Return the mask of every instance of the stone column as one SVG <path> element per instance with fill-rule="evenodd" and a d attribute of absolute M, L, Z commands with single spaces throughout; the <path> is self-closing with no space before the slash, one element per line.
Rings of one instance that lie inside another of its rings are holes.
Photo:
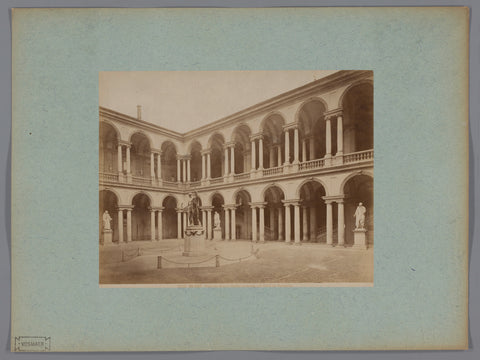
<path fill-rule="evenodd" d="M 154 166 L 155 165 L 154 160 L 154 154 L 152 151 L 150 154 L 150 172 L 152 181 L 156 180 L 155 179 L 155 175 Z"/>
<path fill-rule="evenodd" d="M 278 213 L 278 240 L 284 240 L 283 221 L 282 211 L 282 207 L 280 207 L 277 209 Z"/>
<path fill-rule="evenodd" d="M 264 215 L 264 205 L 263 205 L 259 207 L 259 228 L 260 242 L 265 242 L 265 234 Z"/>
<path fill-rule="evenodd" d="M 211 153 L 209 151 L 207 154 L 207 179 L 211 179 L 211 156 L 210 158 Z"/>
<path fill-rule="evenodd" d="M 313 204 L 310 207 L 310 241 L 315 242 L 316 242 L 317 238 L 316 237 L 316 230 L 317 232 L 316 226 L 317 228 L 316 221 L 316 209 Z"/>
<path fill-rule="evenodd" d="M 344 246 L 345 235 L 344 218 L 344 204 L 343 199 L 339 199 L 338 201 L 337 199 L 338 213 L 338 245 L 340 246 Z"/>
<path fill-rule="evenodd" d="M 330 201 L 326 201 L 326 243 L 330 245 L 332 245 L 333 241 L 333 230 L 332 209 L 332 202 Z"/>
<path fill-rule="evenodd" d="M 308 161 L 307 160 L 306 148 L 307 150 L 306 143 L 306 139 L 303 139 L 302 142 L 302 162 Z"/>
<path fill-rule="evenodd" d="M 130 145 L 127 145 L 126 148 L 126 156 L 127 174 L 130 175 L 131 175 L 130 157 Z"/>
<path fill-rule="evenodd" d="M 314 160 L 315 158 L 315 145 L 314 138 L 313 136 L 309 138 L 309 160 Z"/>
<path fill-rule="evenodd" d="M 208 209 L 207 212 L 207 237 L 208 239 L 212 239 L 213 235 L 212 234 L 213 229 L 212 214 L 212 209 Z"/>
<path fill-rule="evenodd" d="M 282 160 L 281 145 L 277 145 L 277 164 L 276 166 L 278 167 L 282 165 Z"/>
<path fill-rule="evenodd" d="M 295 205 L 294 203 L 294 241 L 296 245 L 300 244 L 300 206 L 297 202 Z"/>
<path fill-rule="evenodd" d="M 263 139 L 261 136 L 259 139 L 259 169 L 263 169 Z"/>
<path fill-rule="evenodd" d="M 185 183 L 186 183 L 187 180 L 186 175 L 187 175 L 186 172 L 186 159 L 182 159 L 182 182 Z"/>
<path fill-rule="evenodd" d="M 234 154 L 235 146 L 233 145 L 231 145 L 230 150 L 230 166 L 231 164 L 230 174 L 233 176 L 235 172 L 235 158 Z"/>
<path fill-rule="evenodd" d="M 273 240 L 275 237 L 275 212 L 274 214 L 275 209 L 274 207 L 270 207 L 269 210 L 270 229 L 270 231 L 272 235 L 272 239 L 269 240 Z"/>
<path fill-rule="evenodd" d="M 208 238 L 207 229 L 207 210 L 203 209 L 202 212 L 202 223 L 205 235 L 205 238 Z"/>
<path fill-rule="evenodd" d="M 230 240 L 230 225 L 229 210 L 228 208 L 224 208 L 225 220 L 225 240 Z"/>
<path fill-rule="evenodd" d="M 162 216 L 163 208 L 161 209 L 159 209 L 157 213 L 158 233 L 158 239 L 159 241 L 163 239 L 163 225 L 162 220 L 163 222 Z"/>
<path fill-rule="evenodd" d="M 332 157 L 331 156 L 331 118 L 332 117 L 328 116 L 326 118 L 326 153 L 325 157 L 328 158 Z"/>
<path fill-rule="evenodd" d="M 257 242 L 257 218 L 256 207 L 252 206 L 251 205 L 252 221 L 252 240 L 253 242 Z"/>
<path fill-rule="evenodd" d="M 201 153 L 203 154 L 201 156 L 202 162 L 202 167 L 201 180 L 203 181 L 206 177 L 206 154 Z"/>
<path fill-rule="evenodd" d="M 155 223 L 155 211 L 152 207 L 150 210 L 151 220 L 150 218 L 151 224 L 151 241 L 155 241 L 156 237 L 155 234 L 156 230 Z"/>
<path fill-rule="evenodd" d="M 302 220 L 303 234 L 302 239 L 304 242 L 309 241 L 308 232 L 308 221 L 307 208 L 306 206 L 302 206 L 302 215 L 303 219 Z"/>
<path fill-rule="evenodd" d="M 191 181 L 191 161 L 190 157 L 188 158 L 187 159 L 187 182 L 190 183 Z"/>
<path fill-rule="evenodd" d="M 232 207 L 230 211 L 231 213 L 231 240 L 236 240 L 236 211 L 235 207 Z"/>
<path fill-rule="evenodd" d="M 181 165 L 180 161 L 181 163 L 180 157 L 177 156 L 177 182 L 181 182 Z"/>
<path fill-rule="evenodd" d="M 290 150 L 289 131 L 287 128 L 285 131 L 285 160 L 284 164 L 287 165 L 290 163 Z"/>
<path fill-rule="evenodd" d="M 251 170 L 255 170 L 256 168 L 256 140 L 251 140 Z"/>
<path fill-rule="evenodd" d="M 123 241 L 123 209 L 119 208 L 118 211 L 118 239 L 120 245 Z"/>
<path fill-rule="evenodd" d="M 229 170 L 229 160 L 228 152 L 229 148 L 228 146 L 224 146 L 224 176 L 228 176 Z"/>
<path fill-rule="evenodd" d="M 182 238 L 182 213 L 180 209 L 177 209 L 177 238 L 180 239 Z"/>
<path fill-rule="evenodd" d="M 132 222 L 131 215 L 132 209 L 128 208 L 130 209 L 125 210 L 127 211 L 127 242 L 131 242 L 132 240 Z"/>
<path fill-rule="evenodd" d="M 269 150 L 269 167 L 271 168 L 275 167 L 274 162 L 275 156 L 275 152 L 274 154 L 275 147 L 272 145 Z"/>
<path fill-rule="evenodd" d="M 182 238 L 184 238 L 184 233 L 188 224 L 187 213 L 184 211 L 182 211 L 183 216 L 182 233 Z"/>
<path fill-rule="evenodd" d="M 343 118 L 342 114 L 339 114 L 337 117 L 337 150 L 336 155 L 339 156 L 343 155 Z"/>
<path fill-rule="evenodd" d="M 295 127 L 294 132 L 294 163 L 298 163 L 299 161 L 299 140 L 298 127 Z"/>
<path fill-rule="evenodd" d="M 285 206 L 285 242 L 290 243 L 291 241 L 291 227 L 290 208 L 290 204 L 286 203 L 288 204 L 283 205 Z"/>
<path fill-rule="evenodd" d="M 117 170 L 119 174 L 120 175 L 121 175 L 123 171 L 122 171 L 123 166 L 122 153 L 122 145 L 120 144 L 118 144 L 117 151 Z"/>
<path fill-rule="evenodd" d="M 157 154 L 157 179 L 160 180 L 162 179 L 161 164 L 161 152 L 160 152 L 158 153 Z"/>

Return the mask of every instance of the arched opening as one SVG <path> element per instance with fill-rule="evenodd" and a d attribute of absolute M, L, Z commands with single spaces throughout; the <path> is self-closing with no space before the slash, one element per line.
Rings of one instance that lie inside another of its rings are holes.
<path fill-rule="evenodd" d="M 303 184 L 300 189 L 301 209 L 300 214 L 301 218 L 300 223 L 301 230 L 300 233 L 303 241 L 318 242 L 326 243 L 326 205 L 323 199 L 326 193 L 324 187 L 319 182 L 311 180 Z M 335 208 L 332 208 L 332 225 L 337 223 L 337 212 Z M 333 238 L 337 238 L 337 231 L 335 226 L 333 226 Z M 336 206 L 333 203 L 332 206 Z"/>
<path fill-rule="evenodd" d="M 355 228 L 355 223 L 354 214 L 357 206 L 361 201 L 367 211 L 365 215 L 365 228 L 367 231 L 366 235 L 369 244 L 373 244 L 374 222 L 373 179 L 367 175 L 355 175 L 346 182 L 343 189 L 345 196 L 345 240 L 346 244 L 353 244 L 353 231 Z"/>
<path fill-rule="evenodd" d="M 236 209 L 235 213 L 236 219 L 236 238 L 241 239 L 252 240 L 251 208 L 249 204 L 251 201 L 251 197 L 249 193 L 245 190 L 241 190 L 236 194 L 235 199 Z"/>
<path fill-rule="evenodd" d="M 265 240 L 275 241 L 284 239 L 285 219 L 284 211 L 284 207 L 282 202 L 285 198 L 282 189 L 277 186 L 271 186 L 267 188 L 264 194 L 264 200 L 266 204 L 264 212 L 265 236 Z"/>
<path fill-rule="evenodd" d="M 166 181 L 177 182 L 177 154 L 175 146 L 171 141 L 167 141 L 162 144 L 161 151 L 162 149 L 161 162 L 161 168 L 162 179 Z"/>
<path fill-rule="evenodd" d="M 233 133 L 232 139 L 235 144 L 234 150 L 235 164 L 234 174 L 239 174 L 244 173 L 250 171 L 251 166 L 250 139 L 251 132 L 248 126 L 244 125 L 241 125 L 235 129 Z"/>
<path fill-rule="evenodd" d="M 347 91 L 342 101 L 342 105 L 344 117 L 343 135 L 344 141 L 344 152 L 349 153 L 373 149 L 373 138 L 374 134 L 373 127 L 373 87 L 370 83 L 365 83 L 354 86 Z"/>
<path fill-rule="evenodd" d="M 162 205 L 164 208 L 162 216 L 162 225 L 163 239 L 175 239 L 179 238 L 177 231 L 177 214 L 176 210 L 177 206 L 177 200 L 172 196 L 167 196 L 163 201 Z"/>
<path fill-rule="evenodd" d="M 225 204 L 223 196 L 218 193 L 215 193 L 212 197 L 212 202 L 213 210 L 211 213 L 212 218 L 210 219 L 210 223 L 214 225 L 214 217 L 215 213 L 218 213 L 220 217 L 221 228 L 222 232 L 222 239 L 226 238 L 225 237 L 225 212 L 223 206 Z"/>
<path fill-rule="evenodd" d="M 224 172 L 224 151 L 223 147 L 225 143 L 224 139 L 222 135 L 217 133 L 212 136 L 209 142 L 211 150 L 211 178 L 219 178 L 223 176 Z"/>
<path fill-rule="evenodd" d="M 264 167 L 269 168 L 281 166 L 285 160 L 285 140 L 283 134 L 283 126 L 285 122 L 282 116 L 278 114 L 272 114 L 263 121 L 262 130 L 264 141 L 264 160 L 263 158 Z M 290 150 L 291 159 L 293 160 L 293 141 Z M 290 137 L 291 138 L 292 142 L 294 137 Z"/>
<path fill-rule="evenodd" d="M 104 122 L 100 122 L 99 137 L 99 171 L 103 173 L 112 174 L 117 174 L 119 169 L 117 161 L 118 157 L 118 152 L 117 148 L 118 142 L 117 134 L 113 126 L 109 124 Z"/>
<path fill-rule="evenodd" d="M 131 138 L 131 147 L 130 151 L 131 161 L 131 168 L 132 176 L 144 178 L 149 178 L 155 174 L 150 174 L 150 153 L 151 153 L 149 140 L 144 134 L 140 133 L 135 133 Z"/>
<path fill-rule="evenodd" d="M 112 241 L 118 242 L 119 238 L 118 227 L 118 200 L 116 195 L 112 191 L 106 190 L 101 190 L 99 193 L 99 237 L 101 242 L 103 242 L 103 215 L 106 210 L 112 219 L 110 223 L 110 227 L 113 232 L 112 235 Z"/>
<path fill-rule="evenodd" d="M 199 142 L 194 142 L 191 147 L 190 155 L 191 155 L 190 163 L 191 179 L 192 182 L 196 182 L 201 180 L 202 176 L 202 159 L 201 152 L 202 148 Z"/>
<path fill-rule="evenodd" d="M 150 219 L 150 213 L 149 209 L 150 205 L 150 200 L 148 196 L 142 193 L 138 193 L 140 194 L 135 195 L 132 201 L 133 208 L 132 213 L 132 241 L 151 240 L 152 238 L 151 234 Z"/>
<path fill-rule="evenodd" d="M 299 124 L 299 147 L 300 161 L 306 161 L 325 157 L 326 153 L 326 125 L 324 115 L 326 110 L 324 104 L 318 100 L 311 100 L 303 105 L 300 110 L 298 118 Z M 331 121 L 331 140 L 332 148 L 331 154 L 336 154 L 336 121 Z"/>

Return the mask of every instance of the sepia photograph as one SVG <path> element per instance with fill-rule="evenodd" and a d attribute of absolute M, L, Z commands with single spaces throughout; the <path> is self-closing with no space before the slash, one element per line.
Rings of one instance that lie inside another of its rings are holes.
<path fill-rule="evenodd" d="M 99 264 L 101 285 L 123 285 L 302 286 L 373 286 L 374 213 L 373 190 L 373 71 L 206 71 L 199 72 L 100 72 L 99 147 Z"/>

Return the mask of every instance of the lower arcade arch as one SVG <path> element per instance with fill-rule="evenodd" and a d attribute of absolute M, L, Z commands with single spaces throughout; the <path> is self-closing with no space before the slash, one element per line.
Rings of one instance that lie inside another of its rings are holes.
<path fill-rule="evenodd" d="M 373 179 L 368 175 L 361 174 L 351 177 L 345 184 L 343 190 L 345 197 L 345 244 L 353 244 L 353 231 L 355 228 L 355 221 L 354 216 L 356 208 L 360 202 L 361 202 L 366 209 L 365 220 L 365 225 L 367 240 L 369 244 L 373 244 L 374 234 L 374 214 Z"/>
<path fill-rule="evenodd" d="M 277 186 L 270 186 L 265 190 L 264 195 L 265 208 L 264 213 L 264 232 L 265 240 L 275 241 L 278 240 L 284 240 L 285 235 L 285 218 L 284 207 L 282 202 L 285 198 L 283 190 Z"/>
<path fill-rule="evenodd" d="M 327 241 L 327 217 L 326 204 L 323 198 L 326 194 L 325 189 L 319 182 L 312 180 L 302 184 L 299 193 L 301 202 L 300 221 L 300 233 L 303 241 L 326 243 Z M 336 212 L 333 208 L 332 214 L 333 216 L 332 223 L 336 223 Z M 333 238 L 336 238 L 337 232 L 333 229 Z"/>
<path fill-rule="evenodd" d="M 163 208 L 162 215 L 162 239 L 177 239 L 179 236 L 178 232 L 177 213 L 177 200 L 172 196 L 167 196 L 162 203 Z"/>
<path fill-rule="evenodd" d="M 226 204 L 222 195 L 218 193 L 214 193 L 212 197 L 212 202 L 213 210 L 211 213 L 211 219 L 209 219 L 211 224 L 214 224 L 214 219 L 215 213 L 218 213 L 220 217 L 221 236 L 223 240 L 225 237 L 225 212 L 223 206 Z"/>
<path fill-rule="evenodd" d="M 106 210 L 111 217 L 110 226 L 112 233 L 112 241 L 117 242 L 119 241 L 118 220 L 118 199 L 115 193 L 109 190 L 101 190 L 99 193 L 99 238 L 102 243 L 104 242 L 103 233 L 104 228 L 103 223 L 103 215 Z"/>
<path fill-rule="evenodd" d="M 243 239 L 252 240 L 252 218 L 251 211 L 252 211 L 250 206 L 251 198 L 250 194 L 245 190 L 241 190 L 236 194 L 235 199 L 236 209 L 235 213 L 235 217 L 236 229 L 234 229 L 236 235 L 236 239 Z"/>
<path fill-rule="evenodd" d="M 132 212 L 131 218 L 132 226 L 132 241 L 152 240 L 151 227 L 151 217 L 149 207 L 150 209 L 151 203 L 149 197 L 143 193 L 139 193 L 133 197 L 132 202 L 133 207 Z"/>

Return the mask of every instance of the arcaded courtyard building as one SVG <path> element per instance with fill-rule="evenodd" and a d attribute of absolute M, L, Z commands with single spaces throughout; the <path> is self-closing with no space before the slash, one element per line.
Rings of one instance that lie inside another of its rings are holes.
<path fill-rule="evenodd" d="M 100 147 L 99 151 L 100 181 L 100 243 L 103 244 L 101 218 L 106 209 L 112 217 L 113 242 L 120 244 L 137 241 L 158 241 L 183 237 L 187 221 L 186 207 L 189 192 L 196 191 L 202 202 L 202 222 L 207 240 L 213 238 L 214 212 L 220 213 L 222 240 L 277 241 L 299 244 L 305 242 L 352 246 L 355 224 L 354 213 L 359 201 L 367 208 L 365 228 L 369 245 L 373 245 L 374 224 L 373 181 L 373 73 L 369 71 L 340 71 L 257 104 L 222 119 L 212 119 L 211 123 L 182 134 L 153 124 L 142 118 L 140 106 L 136 118 L 100 106 Z"/>

